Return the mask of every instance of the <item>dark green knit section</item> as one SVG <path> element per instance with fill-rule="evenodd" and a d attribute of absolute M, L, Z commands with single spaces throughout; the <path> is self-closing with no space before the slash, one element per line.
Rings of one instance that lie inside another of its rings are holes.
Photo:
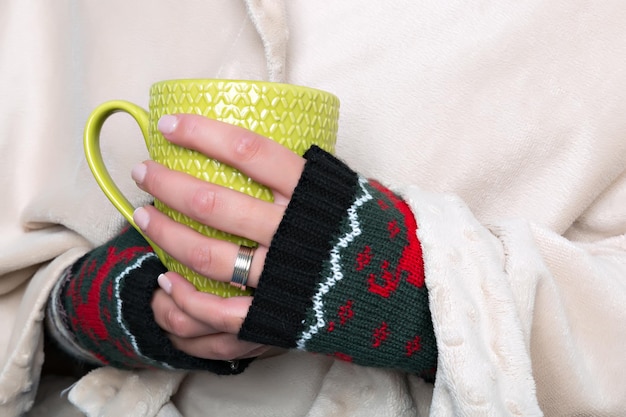
<path fill-rule="evenodd" d="M 321 288 L 314 298 L 322 303 L 313 303 L 320 307 L 316 313 L 312 307 L 307 313 L 305 329 L 310 329 L 318 323 L 319 313 L 323 314 L 324 325 L 311 334 L 304 347 L 308 351 L 324 353 L 362 365 L 399 369 L 416 373 L 426 377 L 432 374 L 436 365 L 437 354 L 436 345 L 428 303 L 428 295 L 424 282 L 422 256 L 414 229 L 408 227 L 404 219 L 409 207 L 397 197 L 393 199 L 368 183 L 363 183 L 364 189 L 357 199 L 372 197 L 360 206 L 354 206 L 354 217 L 343 219 L 340 234 L 334 243 L 333 257 L 324 263 Z"/>
<path fill-rule="evenodd" d="M 118 235 L 105 244 L 92 250 L 80 259 L 69 269 L 62 281 L 60 291 L 55 292 L 58 298 L 50 301 L 57 307 L 48 309 L 49 314 L 60 315 L 53 322 L 55 326 L 62 326 L 66 330 L 52 332 L 58 343 L 69 352 L 86 351 L 101 364 L 122 368 L 150 368 L 206 370 L 219 374 L 232 374 L 242 372 L 252 359 L 233 362 L 196 358 L 176 349 L 162 329 L 156 323 L 151 306 L 154 291 L 158 288 L 157 277 L 167 271 L 143 237 L 133 227 L 127 227 Z"/>
<path fill-rule="evenodd" d="M 166 270 L 148 245 L 139 234 L 128 228 L 106 244 L 95 249 L 77 261 L 69 271 L 59 295 L 66 326 L 74 338 L 74 342 L 89 352 L 103 364 L 124 368 L 162 367 L 155 361 L 141 355 L 133 344 L 134 335 L 128 329 L 129 324 L 122 314 L 129 301 L 120 299 L 120 293 L 129 277 L 141 281 L 146 285 Z M 150 298 L 143 302 L 149 302 L 155 286 L 151 284 L 150 289 L 146 288 Z"/>

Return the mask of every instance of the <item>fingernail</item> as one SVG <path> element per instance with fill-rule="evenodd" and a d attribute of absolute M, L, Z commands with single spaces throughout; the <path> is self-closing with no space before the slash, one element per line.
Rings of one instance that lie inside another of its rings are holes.
<path fill-rule="evenodd" d="M 150 218 L 149 219 L 149 214 L 145 208 L 141 207 L 139 207 L 134 211 L 133 215 L 133 219 L 137 225 L 141 230 L 146 230 L 148 226 Z"/>
<path fill-rule="evenodd" d="M 163 115 L 159 120 L 157 125 L 158 129 L 161 133 L 166 134 L 172 133 L 175 129 L 177 125 L 178 121 L 178 117 L 171 115 Z"/>
<path fill-rule="evenodd" d="M 131 175 L 132 179 L 138 184 L 142 184 L 145 178 L 147 170 L 147 166 L 143 163 L 139 163 L 132 168 Z"/>
<path fill-rule="evenodd" d="M 171 294 L 172 288 L 172 284 L 171 282 L 166 275 L 162 274 L 160 274 L 157 280 L 159 285 L 167 294 Z"/>

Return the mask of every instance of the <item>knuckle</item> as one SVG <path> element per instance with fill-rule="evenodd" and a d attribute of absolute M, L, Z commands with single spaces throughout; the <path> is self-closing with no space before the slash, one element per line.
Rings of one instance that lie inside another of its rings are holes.
<path fill-rule="evenodd" d="M 222 299 L 212 299 L 211 303 L 207 304 L 207 312 L 210 318 L 210 323 L 213 328 L 219 331 L 224 331 L 222 324 L 224 320 L 225 312 L 224 307 L 223 309 Z"/>
<path fill-rule="evenodd" d="M 228 339 L 218 339 L 215 343 L 213 347 L 213 356 L 220 360 L 231 360 L 237 357 L 239 353 L 238 350 L 238 345 L 234 344 L 232 340 Z"/>
<path fill-rule="evenodd" d="M 230 325 L 231 320 L 230 315 L 230 311 L 227 305 L 229 299 L 225 298 L 219 298 L 221 299 L 216 299 L 211 307 L 211 319 L 213 327 L 217 330 L 224 332 L 231 332 L 233 326 Z"/>
<path fill-rule="evenodd" d="M 231 331 L 231 326 L 229 326 L 230 320 L 224 309 L 220 309 L 220 312 L 216 319 L 218 320 L 219 324 L 221 330 L 226 332 Z"/>
<path fill-rule="evenodd" d="M 261 152 L 262 147 L 263 143 L 260 137 L 248 133 L 244 133 L 237 138 L 234 142 L 234 152 L 238 159 L 245 162 L 248 162 L 256 158 Z"/>
<path fill-rule="evenodd" d="M 192 269 L 196 272 L 203 275 L 210 275 L 208 272 L 210 271 L 212 264 L 212 252 L 210 246 L 206 245 L 197 245 L 191 249 L 189 256 L 189 264 Z"/>
<path fill-rule="evenodd" d="M 217 303 L 216 320 L 220 329 L 225 332 L 232 332 L 237 330 L 233 324 L 232 309 L 228 305 L 232 300 L 225 298 L 220 298 Z"/>
<path fill-rule="evenodd" d="M 170 333 L 175 335 L 179 337 L 187 337 L 189 333 L 189 329 L 188 322 L 187 318 L 181 311 L 173 309 L 169 309 L 165 316 L 165 324 L 166 330 Z"/>
<path fill-rule="evenodd" d="M 163 182 L 161 178 L 163 174 L 157 165 L 149 163 L 144 180 L 141 187 L 152 194 L 160 195 L 161 186 Z"/>
<path fill-rule="evenodd" d="M 183 138 L 187 141 L 193 142 L 199 134 L 200 129 L 197 118 L 192 117 L 179 117 L 179 123 L 177 127 L 177 133 Z"/>
<path fill-rule="evenodd" d="M 217 205 L 217 197 L 215 192 L 203 186 L 204 187 L 200 187 L 194 191 L 191 197 L 191 214 L 197 216 L 196 218 L 202 218 L 207 215 L 210 215 L 214 213 Z"/>

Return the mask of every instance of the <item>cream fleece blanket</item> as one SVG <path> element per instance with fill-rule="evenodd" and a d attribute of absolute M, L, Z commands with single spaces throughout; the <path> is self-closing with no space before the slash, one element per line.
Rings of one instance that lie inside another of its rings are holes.
<path fill-rule="evenodd" d="M 62 270 L 92 246 L 103 242 L 118 230 L 123 221 L 96 186 L 83 160 L 81 139 L 84 120 L 97 103 L 110 99 L 126 99 L 145 106 L 149 84 L 160 79 L 202 77 L 274 79 L 326 89 L 338 95 L 342 102 L 338 155 L 356 170 L 398 189 L 410 203 L 418 221 L 440 358 L 435 386 L 399 372 L 364 368 L 297 351 L 256 362 L 239 377 L 221 377 L 204 373 L 132 372 L 101 368 L 80 379 L 59 402 L 55 382 L 43 386 L 31 415 L 116 416 L 433 416 L 573 415 L 620 416 L 626 409 L 626 325 L 626 35 L 626 4 L 620 0 L 591 3 L 580 0 L 545 0 L 484 2 L 426 1 L 371 2 L 319 0 L 106 1 L 100 2 L 6 0 L 0 4 L 0 187 L 0 416 L 21 415 L 34 404 L 42 360 L 42 318 L 48 292 Z M 136 205 L 150 200 L 129 180 L 130 167 L 147 156 L 135 125 L 122 115 L 107 122 L 103 138 L 105 159 L 120 187 Z"/>

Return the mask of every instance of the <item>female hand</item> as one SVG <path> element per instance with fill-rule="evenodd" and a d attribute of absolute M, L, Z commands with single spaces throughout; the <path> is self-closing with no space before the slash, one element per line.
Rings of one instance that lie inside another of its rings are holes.
<path fill-rule="evenodd" d="M 253 288 L 257 286 L 268 248 L 303 169 L 305 160 L 279 144 L 245 129 L 195 115 L 163 116 L 158 125 L 160 130 L 170 142 L 195 150 L 235 168 L 272 190 L 275 200 L 272 204 L 167 168 L 153 161 L 147 161 L 135 167 L 132 174 L 139 187 L 172 208 L 199 222 L 220 230 L 259 242 L 253 258 L 247 285 Z M 165 330 L 176 347 L 192 356 L 226 360 L 256 356 L 270 349 L 266 346 L 238 340 L 237 335 L 252 301 L 250 296 L 225 298 L 196 291 L 192 284 L 174 272 L 169 272 L 158 279 L 163 290 L 156 291 L 152 304 L 157 323 Z M 186 226 L 174 221 L 150 205 L 136 210 L 134 219 L 147 236 L 169 254 L 195 271 L 214 280 L 230 282 L 239 245 L 206 237 Z"/>

